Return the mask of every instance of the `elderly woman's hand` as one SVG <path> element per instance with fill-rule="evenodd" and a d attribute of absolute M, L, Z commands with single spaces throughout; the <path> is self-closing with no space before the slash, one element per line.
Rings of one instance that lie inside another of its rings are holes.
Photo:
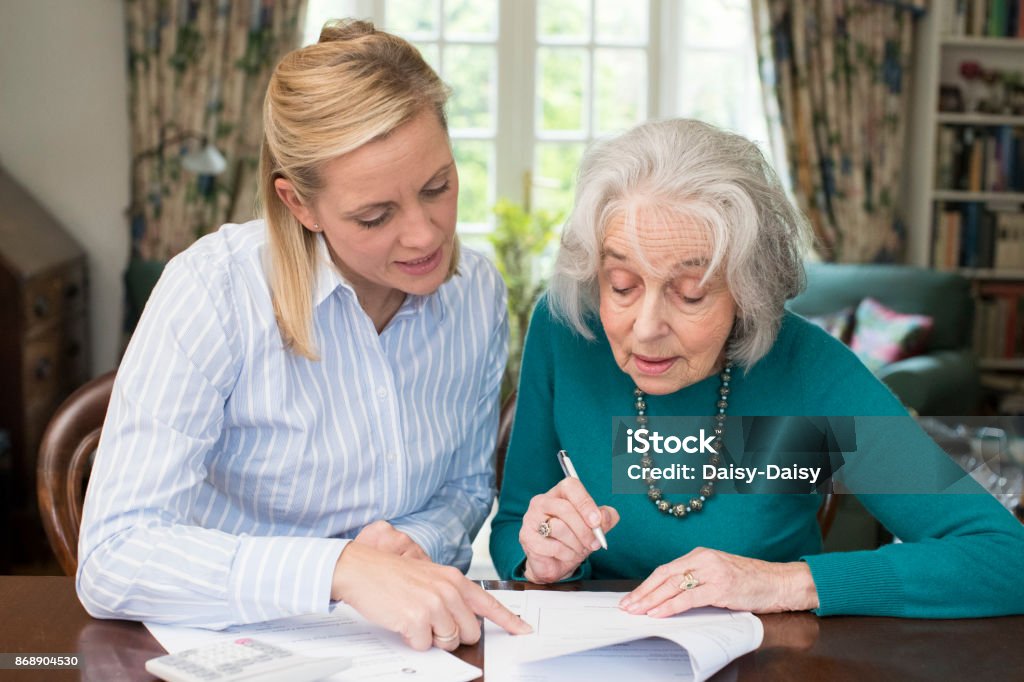
<path fill-rule="evenodd" d="M 598 525 L 606 533 L 619 522 L 619 513 L 610 506 L 598 507 L 579 480 L 567 477 L 547 492 L 532 498 L 518 537 L 527 557 L 525 577 L 534 583 L 552 583 L 571 575 L 576 569 L 600 544 L 592 528 Z"/>
<path fill-rule="evenodd" d="M 697 548 L 680 558 L 658 567 L 643 583 L 621 600 L 620 607 L 631 613 L 660 617 L 666 617 L 701 606 L 712 606 L 758 613 L 807 610 L 818 607 L 818 597 L 809 567 L 804 562 L 776 563 L 743 557 L 705 548 Z"/>

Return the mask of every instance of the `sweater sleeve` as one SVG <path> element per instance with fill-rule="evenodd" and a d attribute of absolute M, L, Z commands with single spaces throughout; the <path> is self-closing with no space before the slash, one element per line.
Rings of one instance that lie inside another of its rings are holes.
<path fill-rule="evenodd" d="M 553 328 L 545 297 L 541 297 L 535 309 L 530 324 L 525 345 L 519 384 L 515 419 L 504 469 L 499 498 L 499 508 L 491 524 L 490 551 L 499 576 L 504 579 L 522 579 L 526 556 L 518 539 L 523 517 L 533 496 L 539 492 L 549 490 L 563 478 L 554 454 L 560 449 L 555 414 L 555 368 Z M 585 562 L 569 579 L 586 579 L 590 574 L 589 562 Z"/>
<path fill-rule="evenodd" d="M 949 458 L 905 411 L 896 398 L 844 347 L 832 354 L 832 370 L 812 372 L 822 391 L 808 390 L 808 396 L 818 395 L 814 402 L 831 410 L 825 414 L 891 415 L 877 422 L 886 426 L 875 429 L 858 428 L 858 454 L 862 459 L 857 483 L 858 499 L 900 542 L 869 551 L 841 552 L 802 557 L 811 570 L 819 596 L 818 615 L 875 615 L 930 618 L 982 617 L 1024 613 L 1024 594 L 1019 581 L 1024 572 L 1024 527 L 968 474 L 949 485 L 936 485 L 933 493 L 870 493 L 872 481 L 864 481 L 865 473 L 874 477 L 880 488 L 884 483 L 920 490 L 921 478 L 949 469 Z"/>

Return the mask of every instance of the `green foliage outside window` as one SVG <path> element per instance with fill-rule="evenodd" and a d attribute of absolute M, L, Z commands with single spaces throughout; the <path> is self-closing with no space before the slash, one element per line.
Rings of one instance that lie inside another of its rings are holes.
<path fill-rule="evenodd" d="M 493 145 L 488 141 L 455 139 L 453 143 L 453 151 L 459 176 L 459 199 L 458 218 L 461 223 L 484 224 L 488 222 L 490 186 L 490 178 L 493 174 L 492 149 Z"/>
<path fill-rule="evenodd" d="M 547 283 L 547 274 L 542 272 L 543 255 L 554 238 L 562 215 L 542 210 L 527 211 L 515 203 L 501 198 L 495 206 L 496 226 L 488 238 L 494 250 L 496 264 L 504 279 L 508 290 L 508 299 L 510 328 L 509 359 L 502 385 L 502 401 L 517 385 L 524 340 L 532 308 Z"/>

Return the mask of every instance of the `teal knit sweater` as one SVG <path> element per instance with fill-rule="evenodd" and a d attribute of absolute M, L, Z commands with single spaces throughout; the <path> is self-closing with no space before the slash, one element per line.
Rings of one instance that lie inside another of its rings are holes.
<path fill-rule="evenodd" d="M 531 497 L 550 489 L 563 478 L 554 453 L 563 448 L 572 454 L 577 471 L 596 502 L 616 507 L 622 520 L 608 535 L 610 550 L 594 552 L 575 575 L 593 579 L 646 578 L 653 569 L 701 546 L 775 562 L 804 560 L 810 568 L 819 596 L 818 615 L 850 614 L 932 618 L 976 617 L 1024 613 L 1024 527 L 988 494 L 860 494 L 863 505 L 901 541 L 875 550 L 824 554 L 816 516 L 819 499 L 813 495 L 723 494 L 712 496 L 701 513 L 678 519 L 658 512 L 644 494 L 612 494 L 611 417 L 634 415 L 632 381 L 615 363 L 606 337 L 596 322 L 591 325 L 597 340 L 588 341 L 552 317 L 543 298 L 533 314 L 525 349 L 516 414 L 490 548 L 500 576 L 521 579 L 525 557 L 517 536 Z M 846 347 L 800 317 L 787 312 L 773 348 L 754 368 L 734 370 L 728 411 L 730 415 L 886 416 L 907 414 L 898 401 Z M 647 397 L 650 415 L 711 415 L 719 380 L 714 376 L 669 395 Z M 896 462 L 910 458 L 918 465 L 948 457 L 909 419 L 898 442 L 879 454 Z M 966 477 L 955 490 L 977 490 L 972 478 Z"/>

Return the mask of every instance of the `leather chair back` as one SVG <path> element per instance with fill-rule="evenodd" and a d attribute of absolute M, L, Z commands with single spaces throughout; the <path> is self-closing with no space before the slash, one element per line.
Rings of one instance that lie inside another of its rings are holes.
<path fill-rule="evenodd" d="M 92 457 L 97 447 L 114 383 L 115 372 L 111 371 L 86 383 L 65 400 L 51 419 L 44 434 L 40 448 L 37 473 L 37 490 L 39 509 L 49 542 L 65 574 L 74 575 L 77 568 L 77 546 L 86 486 L 91 469 Z"/>

